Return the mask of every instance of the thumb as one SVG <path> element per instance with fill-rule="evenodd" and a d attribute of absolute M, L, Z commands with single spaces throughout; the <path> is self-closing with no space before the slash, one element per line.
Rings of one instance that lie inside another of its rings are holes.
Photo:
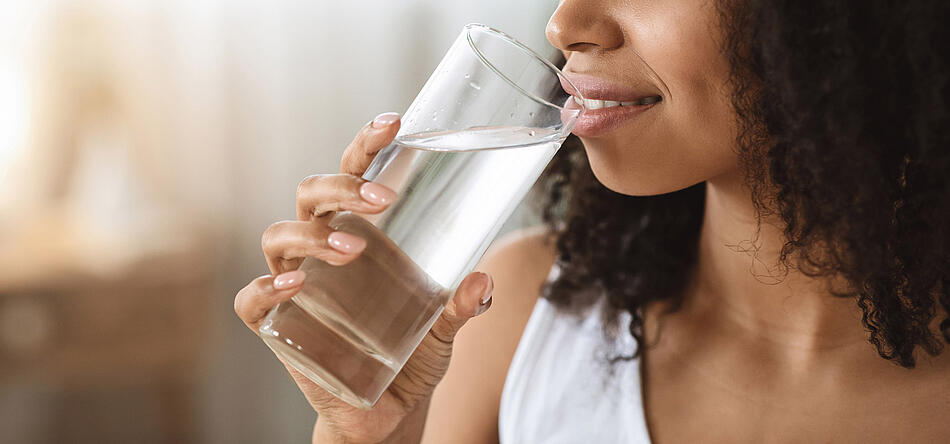
<path fill-rule="evenodd" d="M 459 285 L 452 299 L 446 306 L 439 318 L 432 327 L 431 331 L 441 342 L 451 343 L 455 335 L 467 320 L 484 312 L 490 307 L 493 288 L 493 281 L 489 274 L 479 272 L 472 272 Z"/>

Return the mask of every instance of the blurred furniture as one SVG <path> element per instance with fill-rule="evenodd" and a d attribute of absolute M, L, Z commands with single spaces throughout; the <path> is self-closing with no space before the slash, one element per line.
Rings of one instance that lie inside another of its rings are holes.
<path fill-rule="evenodd" d="M 196 366 L 212 299 L 212 237 L 193 223 L 205 215 L 188 211 L 180 196 L 192 193 L 175 191 L 182 159 L 170 154 L 166 115 L 175 112 L 174 101 L 164 101 L 163 74 L 142 61 L 162 58 L 142 49 L 142 34 L 129 34 L 128 22 L 110 14 L 108 4 L 79 2 L 51 9 L 33 50 L 29 109 L 14 110 L 30 114 L 33 123 L 14 171 L 17 180 L 5 186 L 11 203 L 0 214 L 0 381 L 0 442 L 48 442 L 52 443 L 151 442 L 184 443 L 197 441 Z"/>
<path fill-rule="evenodd" d="M 0 363 L 0 394 L 19 388 L 20 397 L 43 403 L 29 420 L 41 422 L 29 428 L 27 442 L 73 443 L 126 442 L 196 443 L 195 367 L 210 309 L 211 279 L 207 243 L 195 233 L 182 232 L 188 248 L 139 250 L 128 263 L 103 257 L 117 246 L 85 244 L 69 229 L 67 219 L 45 219 L 45 223 L 36 222 L 0 243 Z M 114 269 L 103 269 L 103 264 L 113 264 Z M 128 249 L 140 248 L 130 243 Z"/>

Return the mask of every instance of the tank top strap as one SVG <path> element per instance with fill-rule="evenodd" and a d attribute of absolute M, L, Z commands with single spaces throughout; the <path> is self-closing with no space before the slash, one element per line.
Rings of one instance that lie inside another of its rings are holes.
<path fill-rule="evenodd" d="M 589 442 L 604 443 L 650 443 L 643 410 L 638 359 L 621 360 L 611 364 L 607 360 L 619 350 L 631 350 L 635 342 L 626 330 L 630 316 L 621 316 L 619 344 L 609 344 L 604 335 L 601 317 L 603 303 L 602 299 L 579 316 L 560 311 L 548 300 L 542 298 L 537 301 L 519 343 L 508 371 L 502 394 L 499 417 L 499 437 L 502 444 L 530 443 L 547 444 Z M 555 264 L 547 279 L 555 279 L 562 270 Z"/>

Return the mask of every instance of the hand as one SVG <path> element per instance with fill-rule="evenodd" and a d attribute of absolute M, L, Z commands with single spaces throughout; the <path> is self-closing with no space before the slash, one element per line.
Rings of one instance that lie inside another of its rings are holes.
<path fill-rule="evenodd" d="M 257 334 L 259 325 L 270 309 L 297 294 L 306 276 L 296 268 L 309 256 L 337 266 L 347 264 L 360 255 L 366 244 L 364 240 L 350 233 L 334 232 L 328 223 L 336 211 L 352 211 L 367 214 L 381 213 L 396 198 L 395 193 L 384 186 L 366 181 L 360 177 L 378 152 L 392 141 L 399 128 L 398 114 L 386 113 L 366 124 L 345 151 L 341 163 L 341 174 L 309 176 L 300 183 L 296 196 L 297 220 L 278 222 L 267 228 L 262 239 L 262 247 L 272 274 L 258 277 L 237 293 L 234 310 L 250 329 Z M 467 275 L 436 322 L 375 406 L 369 410 L 358 409 L 338 399 L 285 363 L 288 370 L 318 415 L 314 436 L 323 440 L 359 443 L 378 442 L 399 437 L 413 442 L 419 439 L 429 398 L 448 367 L 454 336 L 468 319 L 484 312 L 491 304 L 492 280 L 487 274 L 476 272 Z"/>

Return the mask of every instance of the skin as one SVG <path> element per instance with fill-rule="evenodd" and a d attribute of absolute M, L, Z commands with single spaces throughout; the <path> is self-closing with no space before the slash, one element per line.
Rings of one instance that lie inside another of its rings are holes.
<path fill-rule="evenodd" d="M 564 70 L 590 73 L 633 84 L 647 80 L 637 75 L 635 52 L 650 65 L 674 97 L 655 106 L 649 119 L 634 118 L 624 127 L 596 139 L 582 139 L 595 175 L 607 187 L 630 196 L 673 192 L 703 180 L 707 182 L 707 202 L 700 239 L 698 265 L 691 277 L 683 309 L 669 316 L 660 316 L 661 306 L 650 307 L 647 342 L 656 344 L 645 351 L 643 361 L 645 409 L 653 442 L 935 442 L 950 435 L 943 413 L 950 404 L 949 391 L 947 357 L 923 359 L 916 370 L 908 371 L 880 358 L 867 339 L 855 301 L 831 297 L 828 289 L 842 283 L 812 279 L 792 269 L 784 276 L 778 266 L 778 253 L 785 240 L 778 219 L 764 219 L 756 240 L 756 214 L 735 153 L 735 117 L 728 101 L 728 65 L 720 53 L 718 15 L 711 1 L 565 1 L 548 23 L 548 38 L 569 58 Z M 755 238 L 756 253 L 739 251 L 734 247 L 747 245 Z"/>
<path fill-rule="evenodd" d="M 707 192 L 697 267 L 688 275 L 683 307 L 667 315 L 660 304 L 646 310 L 647 347 L 641 359 L 643 401 L 652 442 L 940 442 L 950 436 L 950 424 L 943 418 L 950 405 L 950 361 L 945 354 L 933 358 L 921 355 L 916 370 L 906 370 L 880 358 L 869 343 L 854 300 L 833 298 L 828 289 L 842 284 L 809 278 L 792 269 L 783 274 L 777 266 L 779 249 L 784 242 L 779 219 L 758 220 L 735 153 L 735 117 L 728 101 L 728 67 L 720 52 L 718 16 L 711 2 L 695 0 L 562 0 L 547 26 L 547 38 L 567 57 L 566 71 L 596 75 L 632 85 L 648 82 L 665 96 L 663 101 L 618 129 L 596 138 L 582 138 L 595 176 L 610 189 L 634 196 L 672 192 L 705 180 Z M 408 391 L 422 394 L 408 403 L 382 403 L 368 413 L 351 410 L 290 369 L 319 416 L 313 442 L 399 442 L 497 443 L 498 406 L 507 368 L 556 253 L 539 228 L 520 231 L 495 243 L 476 268 L 494 278 L 495 308 L 469 320 L 485 309 L 478 302 L 487 292 L 478 273 L 466 280 L 440 324 L 442 341 L 422 345 L 406 367 L 437 368 Z M 289 247 L 304 244 L 315 246 L 307 253 L 343 263 L 359 255 L 339 256 L 326 245 L 327 230 L 299 229 L 265 235 L 264 249 L 274 274 L 294 269 L 305 249 Z M 300 224 L 321 224 L 321 218 L 312 216 L 312 208 L 358 205 L 358 180 L 305 182 L 298 194 Z M 295 293 L 299 286 L 275 292 L 270 275 L 251 282 L 236 298 L 236 311 L 252 329 L 272 306 Z M 398 124 L 381 131 L 364 128 L 344 154 L 342 172 L 357 176 L 394 135 Z"/>

